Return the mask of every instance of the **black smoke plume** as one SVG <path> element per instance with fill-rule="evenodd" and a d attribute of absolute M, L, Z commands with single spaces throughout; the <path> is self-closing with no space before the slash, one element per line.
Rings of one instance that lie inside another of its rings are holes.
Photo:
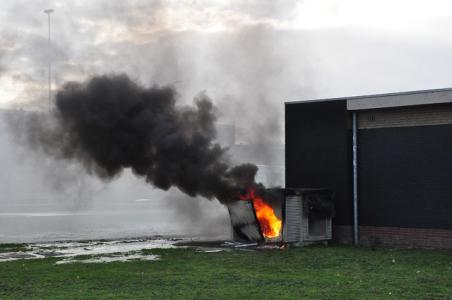
<path fill-rule="evenodd" d="M 194 99 L 194 107 L 178 106 L 176 92 L 170 87 L 142 87 L 125 75 L 95 76 L 85 83 L 66 83 L 56 96 L 56 107 L 51 118 L 46 114 L 36 114 L 26 122 L 27 142 L 36 147 L 57 158 L 77 160 L 82 163 L 87 171 L 104 179 L 111 179 L 118 175 L 125 168 L 129 168 L 137 175 L 156 187 L 165 190 L 174 187 L 191 196 L 199 195 L 206 198 L 217 198 L 222 203 L 238 199 L 238 195 L 243 193 L 249 185 L 253 185 L 257 167 L 251 164 L 244 164 L 230 168 L 224 149 L 215 142 L 215 108 L 207 96 L 201 95 Z"/>

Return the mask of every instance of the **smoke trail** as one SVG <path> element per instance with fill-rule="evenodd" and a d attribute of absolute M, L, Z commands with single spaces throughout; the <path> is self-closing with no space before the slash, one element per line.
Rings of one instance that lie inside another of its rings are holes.
<path fill-rule="evenodd" d="M 194 101 L 194 107 L 177 106 L 176 92 L 171 87 L 159 87 L 143 88 L 125 75 L 96 76 L 84 83 L 66 83 L 56 96 L 56 109 L 50 118 L 45 114 L 36 114 L 26 122 L 26 142 L 57 158 L 64 159 L 74 159 L 82 163 L 87 171 L 104 179 L 111 179 L 118 175 L 125 168 L 130 168 L 136 175 L 144 178 L 149 183 L 160 189 L 167 190 L 171 187 L 176 187 L 188 195 L 219 199 L 223 203 L 235 199 L 248 186 L 254 183 L 257 166 L 250 164 L 244 164 L 231 168 L 225 155 L 226 149 L 215 143 L 215 107 L 206 95 L 199 95 Z"/>

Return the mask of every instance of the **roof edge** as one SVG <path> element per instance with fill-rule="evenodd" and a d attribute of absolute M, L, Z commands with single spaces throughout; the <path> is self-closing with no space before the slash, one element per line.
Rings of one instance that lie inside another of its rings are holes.
<path fill-rule="evenodd" d="M 305 103 L 320 102 L 347 100 L 363 99 L 368 98 L 374 98 L 383 97 L 396 96 L 416 94 L 426 93 L 445 92 L 452 91 L 452 86 L 447 88 L 435 89 L 417 90 L 400 92 L 396 92 L 377 94 L 360 95 L 344 97 L 323 98 L 315 99 L 298 100 L 292 101 L 286 101 L 284 102 L 286 105 L 293 104 Z"/>

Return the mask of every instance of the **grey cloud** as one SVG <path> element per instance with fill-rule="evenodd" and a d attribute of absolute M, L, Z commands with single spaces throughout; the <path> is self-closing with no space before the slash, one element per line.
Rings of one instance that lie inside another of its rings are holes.
<path fill-rule="evenodd" d="M 282 134 L 283 101 L 366 93 L 409 88 L 422 84 L 422 88 L 444 84 L 451 73 L 445 67 L 449 60 L 448 54 L 451 44 L 447 42 L 447 30 L 436 35 L 408 36 L 398 32 L 389 33 L 376 29 L 349 27 L 314 30 L 284 30 L 265 25 L 242 26 L 231 32 L 204 33 L 187 31 L 183 32 L 167 31 L 140 36 L 140 32 L 135 32 L 142 40 L 134 42 L 106 40 L 101 44 L 93 44 L 100 29 L 96 25 L 100 21 L 110 22 L 114 25 L 120 24 L 133 31 L 141 24 L 152 26 L 157 19 L 154 14 L 165 7 L 164 1 L 153 1 L 145 3 L 138 1 L 97 1 L 77 4 L 65 4 L 57 9 L 54 15 L 54 78 L 58 86 L 69 79 L 77 79 L 101 73 L 126 73 L 145 84 L 153 83 L 174 85 L 180 93 L 182 100 L 188 101 L 201 90 L 206 90 L 221 108 L 222 122 L 235 122 L 238 127 L 249 127 L 257 129 L 254 139 L 281 140 Z M 22 37 L 15 55 L 28 55 L 31 61 L 16 67 L 28 70 L 35 80 L 45 79 L 45 67 L 42 60 L 45 56 L 45 19 L 37 17 L 41 23 L 33 33 Z M 276 18 L 289 19 L 299 1 L 236 1 L 217 8 L 231 9 L 258 18 Z M 34 3 L 32 8 L 25 8 L 25 1 L 21 1 L 20 9 L 36 11 L 44 2 Z M 386 76 L 388 64 L 396 69 L 397 79 Z M 446 26 L 433 24 L 429 32 Z M 206 3 L 194 1 L 194 5 L 202 7 Z M 449 20 L 442 20 L 442 24 L 448 24 Z M 20 22 L 25 22 L 25 18 L 19 18 Z M 279 126 L 268 126 L 276 122 Z"/>
<path fill-rule="evenodd" d="M 0 32 L 0 74 L 4 73 L 3 72 L 7 71 L 8 67 L 8 62 L 7 64 L 9 52 L 10 53 L 14 50 L 15 42 L 15 35 L 12 34 L 3 30 L 1 31 Z"/>
<path fill-rule="evenodd" d="M 3 64 L 3 61 L 4 51 L 0 49 L 0 77 L 3 72 L 4 72 L 5 68 Z"/>
<path fill-rule="evenodd" d="M 289 20 L 294 17 L 295 10 L 294 9 L 304 1 L 290 0 L 274 0 L 272 1 L 253 0 L 251 1 L 233 1 L 229 4 L 231 8 L 240 12 L 243 12 L 255 18 L 269 18 L 283 20 Z"/>

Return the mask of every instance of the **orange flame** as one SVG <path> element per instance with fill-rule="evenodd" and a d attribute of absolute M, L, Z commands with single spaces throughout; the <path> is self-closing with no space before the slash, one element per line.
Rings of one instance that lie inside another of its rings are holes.
<path fill-rule="evenodd" d="M 274 211 L 272 207 L 268 204 L 259 196 L 255 194 L 255 190 L 253 188 L 249 188 L 247 195 L 243 196 L 239 196 L 241 200 L 251 200 L 253 204 L 260 227 L 264 237 L 269 238 L 274 238 L 279 237 L 282 225 L 282 221 L 276 216 Z"/>

